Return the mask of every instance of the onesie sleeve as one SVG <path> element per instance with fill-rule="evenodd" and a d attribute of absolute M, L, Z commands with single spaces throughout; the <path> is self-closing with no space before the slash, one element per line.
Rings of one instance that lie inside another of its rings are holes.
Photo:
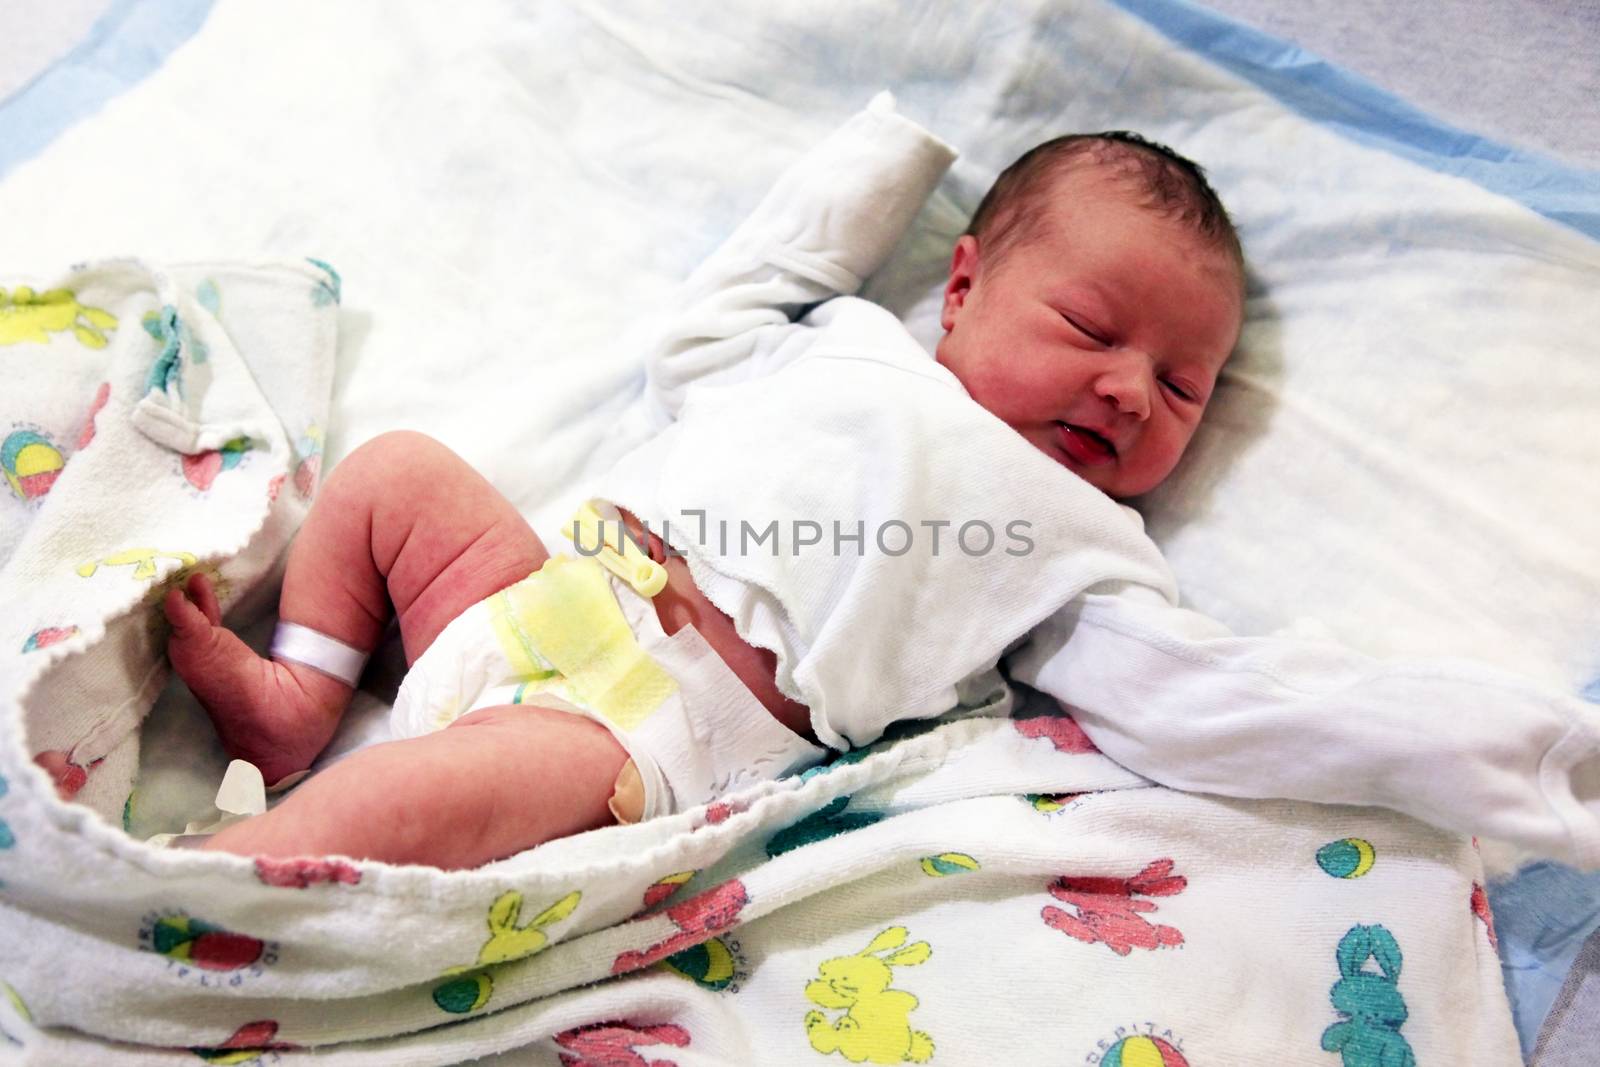
<path fill-rule="evenodd" d="M 1238 637 L 1213 619 L 1173 606 L 1155 591 L 1126 587 L 1111 593 L 1086 593 L 1048 620 L 1008 663 L 1013 677 L 1060 700 L 1103 753 L 1134 771 L 1171 788 L 1245 798 L 1278 798 L 1390 808 L 1447 829 L 1495 837 L 1593 868 L 1600 867 L 1600 709 L 1577 698 L 1550 694 L 1514 675 L 1461 660 L 1376 660 L 1331 643 Z"/>
<path fill-rule="evenodd" d="M 806 308 L 834 296 L 853 294 L 886 259 L 957 154 L 951 147 L 896 111 L 892 95 L 885 92 L 785 171 L 748 220 L 688 279 L 679 298 L 685 309 L 647 357 L 649 389 L 669 418 L 676 418 L 691 383 L 714 381 L 732 382 L 763 373 L 768 363 Z"/>

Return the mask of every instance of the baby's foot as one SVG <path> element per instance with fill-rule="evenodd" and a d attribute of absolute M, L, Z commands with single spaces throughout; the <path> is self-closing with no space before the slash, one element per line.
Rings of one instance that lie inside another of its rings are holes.
<path fill-rule="evenodd" d="M 167 591 L 162 610 L 173 627 L 167 650 L 170 661 L 209 715 L 229 756 L 255 764 L 269 785 L 306 768 L 329 741 L 351 690 L 341 682 L 302 666 L 261 658 L 221 623 L 220 607 L 206 576 L 196 573 L 182 586 Z"/>

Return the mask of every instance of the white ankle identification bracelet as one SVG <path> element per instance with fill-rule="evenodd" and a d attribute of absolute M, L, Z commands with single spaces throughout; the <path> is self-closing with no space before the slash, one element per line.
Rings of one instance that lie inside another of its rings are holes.
<path fill-rule="evenodd" d="M 368 658 L 368 654 L 318 631 L 298 624 L 278 621 L 272 637 L 269 658 L 287 660 L 303 664 L 354 687 L 357 683 Z"/>

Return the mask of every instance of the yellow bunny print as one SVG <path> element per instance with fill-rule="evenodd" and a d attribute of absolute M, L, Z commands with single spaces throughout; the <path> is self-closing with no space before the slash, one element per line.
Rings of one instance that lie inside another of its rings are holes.
<path fill-rule="evenodd" d="M 29 287 L 21 286 L 9 293 L 0 288 L 0 346 L 23 343 L 48 343 L 51 334 L 72 331 L 78 341 L 88 347 L 98 349 L 106 346 L 108 339 L 106 335 L 117 327 L 118 319 L 109 312 L 79 303 L 72 291 L 59 289 L 37 293 Z"/>
<path fill-rule="evenodd" d="M 488 911 L 488 924 L 492 934 L 480 951 L 476 966 L 507 962 L 534 954 L 546 946 L 548 939 L 542 928 L 568 917 L 576 908 L 581 898 L 579 890 L 570 893 L 533 918 L 524 926 L 517 926 L 524 895 L 517 891 L 508 891 L 495 900 Z"/>
<path fill-rule="evenodd" d="M 581 899 L 581 891 L 571 892 L 534 917 L 525 925 L 518 925 L 524 897 L 521 892 L 513 890 L 501 894 L 488 909 L 489 939 L 482 945 L 475 963 L 449 969 L 441 976 L 450 979 L 433 990 L 433 1000 L 438 1007 L 453 1014 L 462 1014 L 483 1008 L 492 994 L 494 985 L 491 967 L 533 955 L 545 948 L 549 939 L 543 928 L 565 919 L 575 911 Z"/>
<path fill-rule="evenodd" d="M 76 573 L 83 577 L 92 577 L 101 566 L 134 566 L 131 577 L 135 579 L 146 579 L 155 577 L 157 569 L 155 560 L 159 557 L 177 559 L 186 567 L 192 567 L 197 561 L 195 556 L 186 552 L 169 552 L 154 548 L 132 548 L 76 567 Z"/>
<path fill-rule="evenodd" d="M 822 1011 L 808 1011 L 803 1022 L 812 1048 L 823 1054 L 838 1052 L 853 1063 L 869 1062 L 877 1064 L 924 1063 L 933 1056 L 934 1044 L 929 1034 L 910 1028 L 909 1013 L 919 1005 L 915 995 L 890 988 L 893 967 L 919 965 L 931 957 L 931 946 L 922 940 L 902 947 L 908 936 L 907 928 L 895 925 L 880 932 L 861 953 L 825 960 L 819 967 L 819 977 L 806 985 L 806 998 L 825 1009 L 846 1011 L 834 1024 Z"/>

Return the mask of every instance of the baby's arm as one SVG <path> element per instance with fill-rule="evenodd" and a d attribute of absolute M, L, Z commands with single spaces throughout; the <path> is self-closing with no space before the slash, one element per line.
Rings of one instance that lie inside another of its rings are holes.
<path fill-rule="evenodd" d="M 753 213 L 688 280 L 678 298 L 686 307 L 651 353 L 647 364 L 650 385 L 666 416 L 676 418 L 690 384 L 710 380 L 732 381 L 770 369 L 803 308 L 834 296 L 853 293 L 884 262 L 954 158 L 954 150 L 916 124 L 896 114 L 891 94 L 884 93 L 788 169 Z"/>
<path fill-rule="evenodd" d="M 1491 836 L 1600 868 L 1600 710 L 1575 698 L 1550 695 L 1516 676 L 1462 661 L 1378 661 L 1331 644 L 1235 636 L 1218 622 L 1170 605 L 1154 591 L 1132 588 L 1117 595 L 1085 594 L 1043 625 L 1011 662 L 1013 676 L 1063 701 L 1101 751 L 1136 772 L 1173 788 L 1240 797 L 1289 799 L 1388 807 L 1445 828 Z"/>

